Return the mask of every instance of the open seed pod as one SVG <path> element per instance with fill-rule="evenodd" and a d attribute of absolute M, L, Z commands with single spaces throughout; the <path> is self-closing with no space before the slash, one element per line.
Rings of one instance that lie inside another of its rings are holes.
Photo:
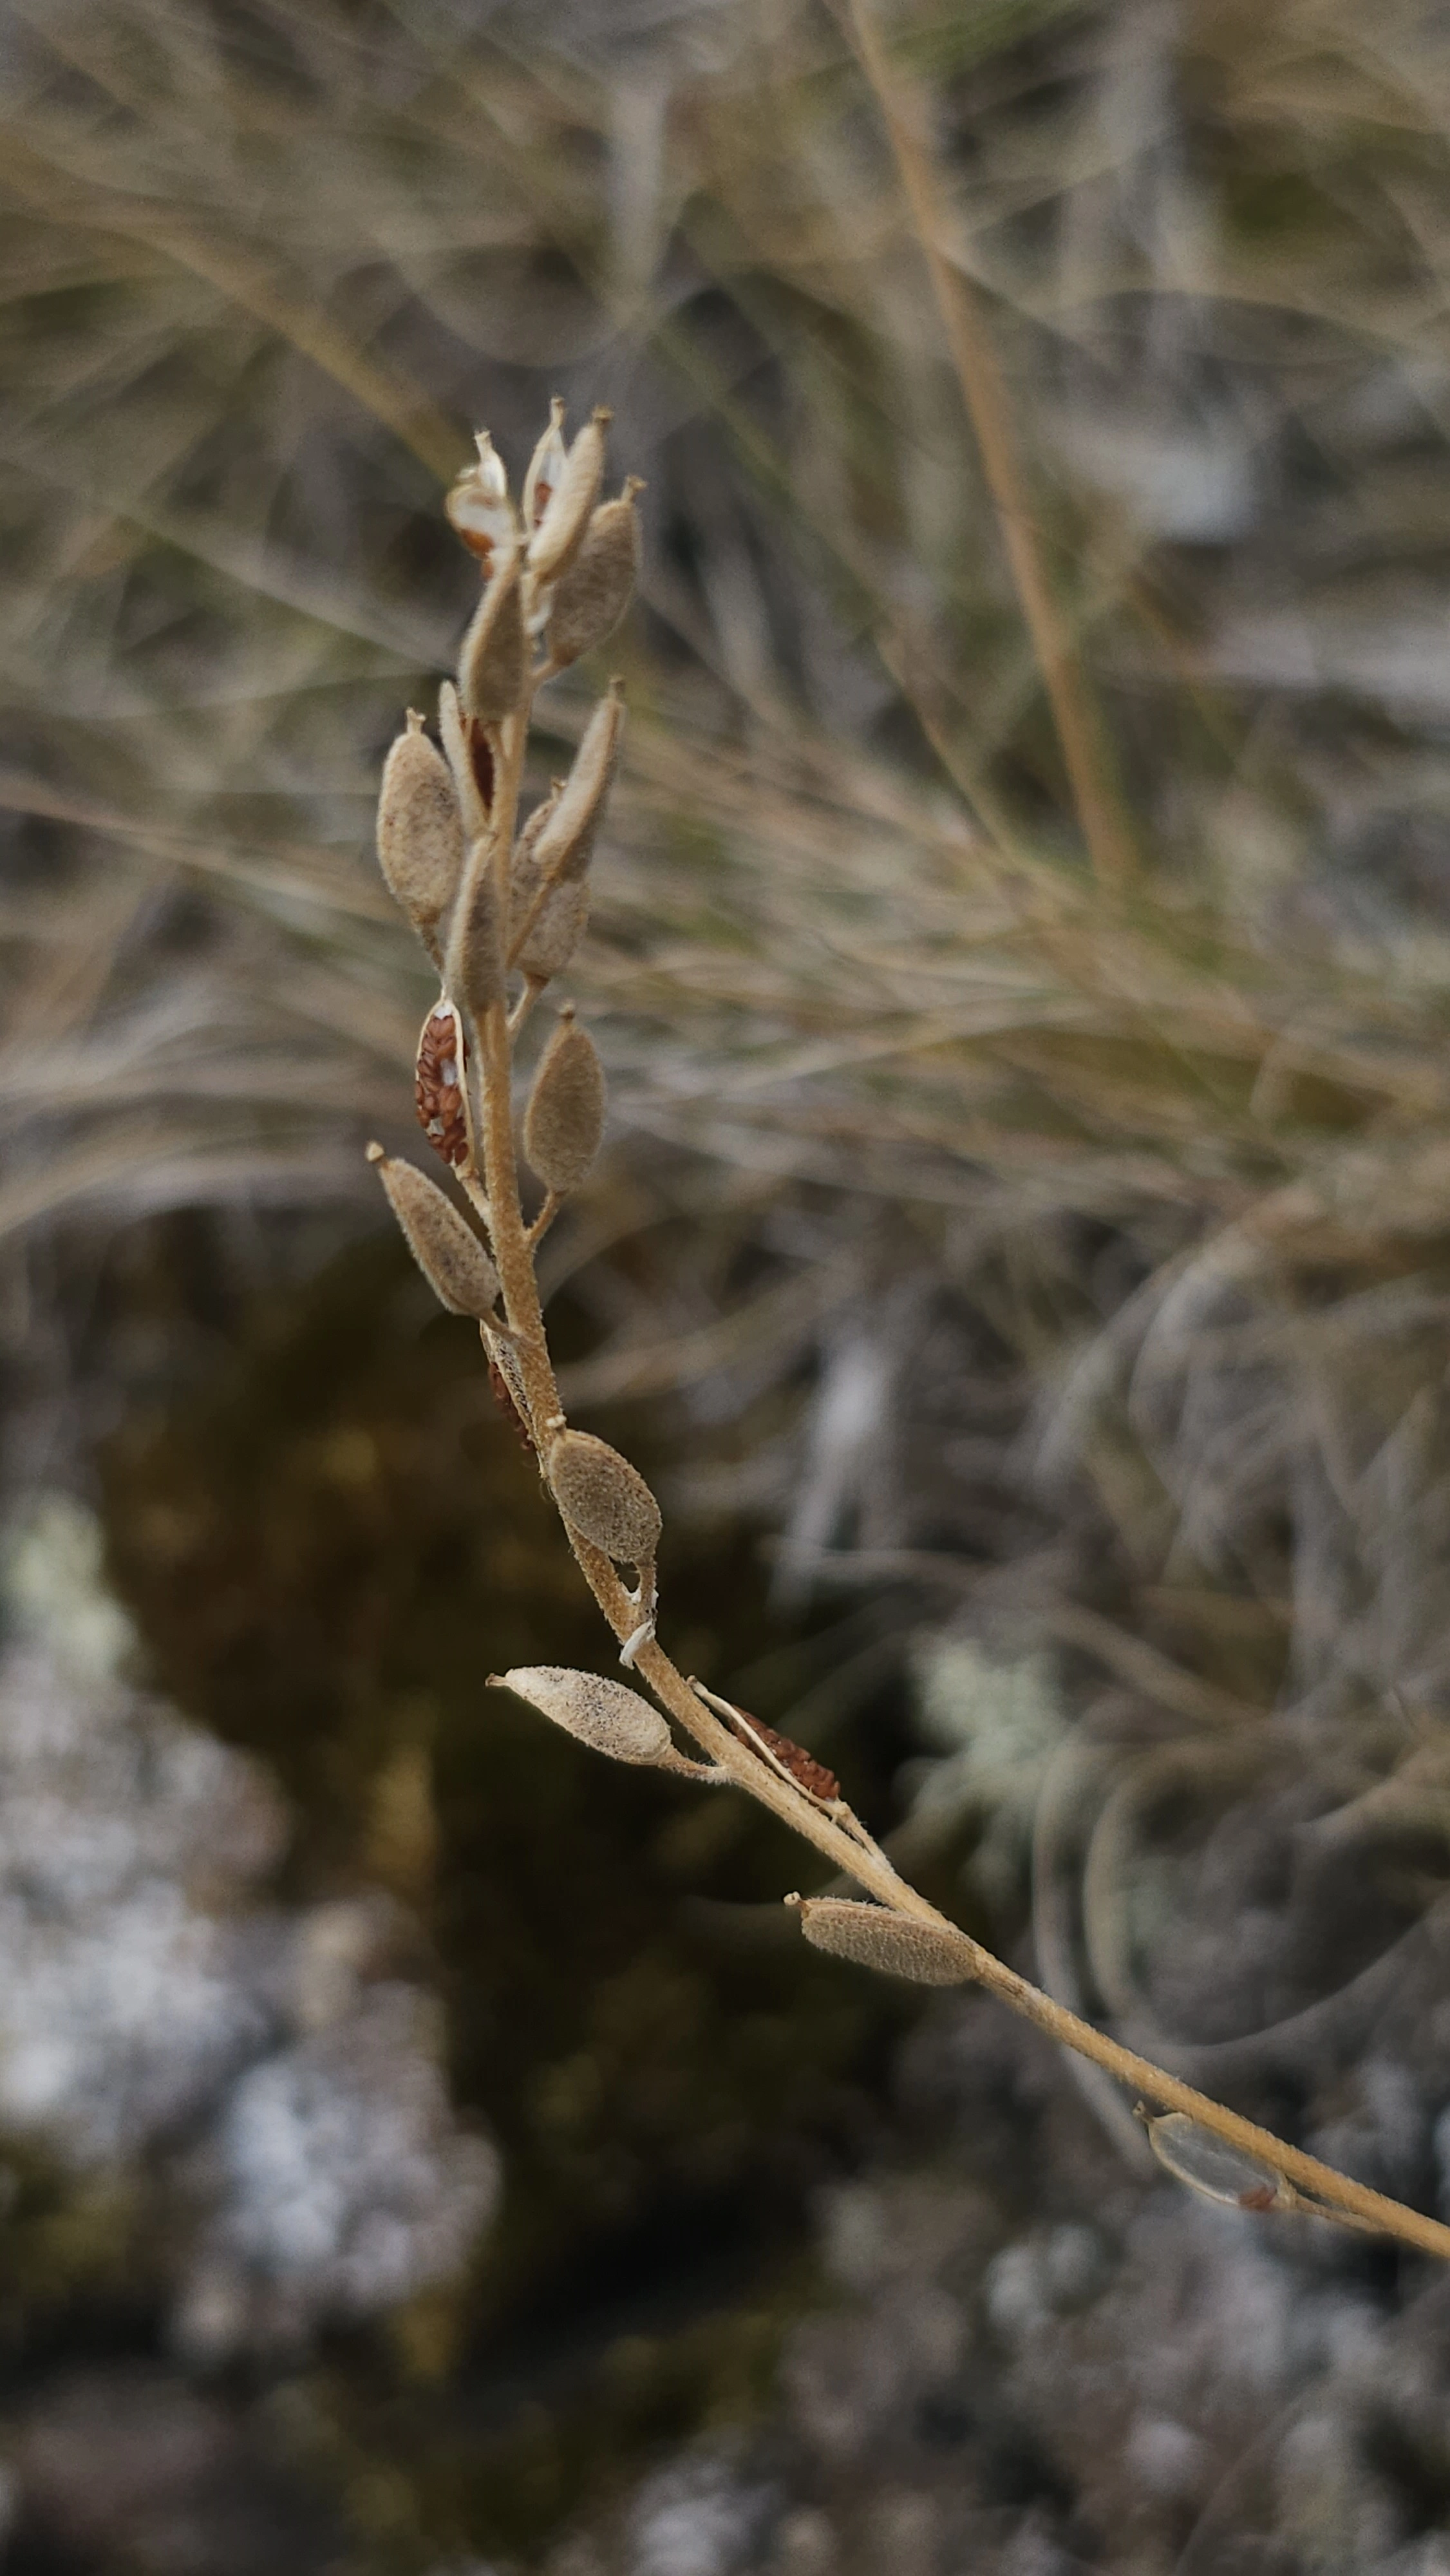
<path fill-rule="evenodd" d="M 798 1912 L 806 1939 L 819 1949 L 897 1977 L 928 1985 L 947 1986 L 971 1982 L 973 1974 L 966 1937 L 875 1904 L 828 1898 L 806 1899 L 796 1897 L 785 1900 Z"/>
<path fill-rule="evenodd" d="M 571 1005 L 563 1010 L 535 1075 L 524 1123 L 524 1147 L 529 1164 L 548 1189 L 559 1195 L 579 1187 L 593 1166 L 603 1136 L 607 1098 L 604 1073 L 591 1038 L 575 1022 Z"/>
<path fill-rule="evenodd" d="M 607 1443 L 588 1433 L 564 1428 L 550 1442 L 546 1463 L 549 1485 L 564 1516 L 578 1534 L 618 1562 L 645 1568 L 653 1563 L 662 1527 L 658 1503 L 638 1471 Z"/>
<path fill-rule="evenodd" d="M 464 840 L 458 800 L 447 763 L 424 732 L 422 716 L 409 709 L 406 731 L 393 742 L 384 769 L 377 817 L 377 846 L 380 866 L 389 889 L 436 960 L 438 953 L 438 926 L 453 901 L 463 866 Z"/>
<path fill-rule="evenodd" d="M 654 1765 L 673 1750 L 666 1720 L 637 1693 L 626 1686 L 595 1675 L 558 1667 L 516 1668 L 501 1676 L 490 1676 L 490 1687 L 505 1687 L 594 1750 L 632 1764 Z"/>
<path fill-rule="evenodd" d="M 402 1159 L 388 1157 L 379 1145 L 369 1145 L 367 1159 L 375 1165 L 410 1251 L 439 1300 L 451 1312 L 480 1320 L 491 1319 L 501 1285 L 489 1254 L 459 1211 L 427 1176 Z"/>

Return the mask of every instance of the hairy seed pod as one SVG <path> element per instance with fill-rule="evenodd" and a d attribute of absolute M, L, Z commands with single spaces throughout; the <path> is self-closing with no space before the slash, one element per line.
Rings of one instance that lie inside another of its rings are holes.
<path fill-rule="evenodd" d="M 446 1163 L 456 1168 L 469 1160 L 470 1142 L 465 1091 L 467 1049 L 458 1012 L 442 997 L 423 1023 L 416 1057 L 415 1098 L 418 1120 L 428 1141 Z"/>
<path fill-rule="evenodd" d="M 476 434 L 477 461 L 462 471 L 446 496 L 445 510 L 454 531 L 479 562 L 486 579 L 515 554 L 518 533 L 507 497 L 507 475 L 486 431 Z"/>
<path fill-rule="evenodd" d="M 478 1026 L 492 1006 L 505 998 L 505 978 L 498 890 L 486 843 L 473 845 L 449 930 L 444 966 L 445 987 L 452 1002 Z"/>
<path fill-rule="evenodd" d="M 437 925 L 453 900 L 462 868 L 464 843 L 459 808 L 448 766 L 424 732 L 422 716 L 409 709 L 406 730 L 391 746 L 384 769 L 378 808 L 377 843 L 379 862 L 389 889 L 432 954 L 437 957 Z"/>
<path fill-rule="evenodd" d="M 501 1676 L 489 1676 L 491 1687 L 505 1687 L 594 1750 L 636 1765 L 653 1765 L 671 1750 L 671 1734 L 664 1718 L 636 1692 L 609 1679 L 560 1667 L 516 1668 Z"/>
<path fill-rule="evenodd" d="M 538 836 L 533 853 L 541 882 L 556 883 L 581 879 L 586 872 L 616 764 L 625 712 L 617 681 L 611 683 L 609 694 L 596 705 L 582 738 L 563 791 Z"/>
<path fill-rule="evenodd" d="M 551 398 L 549 425 L 537 444 L 528 469 L 523 490 L 521 515 L 526 533 L 531 535 L 538 527 L 561 478 L 567 458 L 567 450 L 562 434 L 565 406 L 561 397 Z"/>
<path fill-rule="evenodd" d="M 588 877 L 546 890 L 536 860 L 537 843 L 561 795 L 564 781 L 555 781 L 551 796 L 534 811 L 516 841 L 511 860 L 509 963 L 540 983 L 547 983 L 567 966 L 587 926 L 589 911 Z"/>
<path fill-rule="evenodd" d="M 528 648 L 517 562 L 509 560 L 489 581 L 459 652 L 459 698 L 465 713 L 483 724 L 497 723 L 514 711 L 523 695 L 528 667 Z"/>
<path fill-rule="evenodd" d="M 557 666 L 566 666 L 607 639 L 627 610 L 637 581 L 640 557 L 640 532 L 633 496 L 644 485 L 630 477 L 622 497 L 595 509 L 577 554 L 558 582 L 545 634 L 550 658 Z"/>
<path fill-rule="evenodd" d="M 486 832 L 491 814 L 495 779 L 494 755 L 484 726 L 461 712 L 454 683 L 445 680 L 440 686 L 438 715 L 440 736 L 457 795 L 467 843 L 477 839 Z"/>
<path fill-rule="evenodd" d="M 548 1449 L 547 1470 L 550 1487 L 564 1516 L 582 1537 L 618 1562 L 643 1567 L 653 1563 L 662 1526 L 658 1504 L 637 1470 L 607 1443 L 587 1433 L 567 1429 L 556 1433 Z"/>
<path fill-rule="evenodd" d="M 604 1073 L 592 1039 L 575 1023 L 572 1006 L 566 1006 L 542 1057 L 533 1084 L 524 1122 L 524 1150 L 530 1166 L 550 1191 L 561 1194 L 579 1187 L 594 1164 L 603 1136 L 607 1098 Z"/>
<path fill-rule="evenodd" d="M 579 549 L 597 498 L 605 460 L 605 431 L 611 416 L 607 410 L 599 408 L 574 440 L 541 521 L 529 541 L 528 560 L 537 585 L 556 579 Z"/>
<path fill-rule="evenodd" d="M 974 1972 L 967 1955 L 967 1937 L 878 1906 L 846 1899 L 787 1899 L 798 1913 L 806 1939 L 819 1949 L 894 1976 L 929 1985 L 947 1986 L 971 1982 Z"/>
<path fill-rule="evenodd" d="M 443 1305 L 453 1313 L 481 1320 L 491 1315 L 501 1288 L 491 1257 L 460 1213 L 430 1179 L 406 1161 L 387 1156 L 379 1145 L 369 1145 L 368 1159 L 377 1169 L 396 1218 L 418 1266 Z"/>

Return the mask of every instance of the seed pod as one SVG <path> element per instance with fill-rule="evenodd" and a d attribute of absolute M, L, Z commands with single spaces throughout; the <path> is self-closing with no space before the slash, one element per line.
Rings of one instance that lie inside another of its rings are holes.
<path fill-rule="evenodd" d="M 466 1045 L 457 1011 L 446 999 L 440 999 L 423 1024 L 416 1057 L 415 1102 L 419 1123 L 430 1144 L 450 1166 L 459 1167 L 469 1159 L 470 1143 L 465 1094 Z"/>
<path fill-rule="evenodd" d="M 561 1194 L 579 1187 L 594 1163 L 604 1133 L 607 1083 L 593 1041 L 575 1022 L 571 1005 L 560 1013 L 559 1022 L 539 1064 L 525 1116 L 524 1147 L 529 1164 L 550 1191 Z"/>
<path fill-rule="evenodd" d="M 566 1429 L 556 1434 L 548 1448 L 547 1478 L 561 1511 L 581 1536 L 620 1563 L 644 1567 L 653 1562 L 662 1526 L 658 1504 L 637 1470 L 607 1443 L 587 1433 Z"/>
<path fill-rule="evenodd" d="M 559 799 L 564 782 L 555 781 L 552 794 L 533 812 L 516 841 L 511 862 L 510 927 L 509 963 L 543 984 L 566 968 L 586 928 L 589 911 L 588 878 L 545 890 L 537 865 L 536 844 Z"/>
<path fill-rule="evenodd" d="M 644 485 L 630 477 L 622 497 L 595 509 L 577 555 L 558 581 L 546 634 L 549 656 L 555 665 L 565 666 L 606 640 L 623 617 L 634 591 L 640 561 L 640 531 L 632 495 Z"/>
<path fill-rule="evenodd" d="M 929 1985 L 947 1986 L 970 1982 L 974 1972 L 964 1953 L 968 1947 L 966 1937 L 873 1904 L 828 1898 L 806 1899 L 787 1899 L 798 1912 L 806 1939 L 819 1949 L 894 1976 Z"/>
<path fill-rule="evenodd" d="M 473 847 L 450 927 L 444 965 L 444 979 L 448 997 L 478 1026 L 491 1006 L 505 998 L 505 983 L 498 890 L 486 843 L 478 842 Z"/>
<path fill-rule="evenodd" d="M 523 695 L 527 673 L 528 651 L 517 562 L 511 559 L 490 579 L 460 649 L 459 694 L 463 711 L 481 723 L 497 723 L 514 711 Z"/>
<path fill-rule="evenodd" d="M 445 680 L 439 690 L 439 732 L 464 821 L 465 839 L 470 843 L 486 833 L 492 808 L 495 763 L 485 727 L 461 713 L 454 684 Z"/>
<path fill-rule="evenodd" d="M 636 1692 L 611 1680 L 565 1667 L 516 1668 L 501 1676 L 490 1676 L 490 1686 L 506 1687 L 551 1720 L 595 1750 L 632 1764 L 655 1764 L 672 1749 L 666 1720 Z"/>
<path fill-rule="evenodd" d="M 380 865 L 389 889 L 437 960 L 437 924 L 452 902 L 463 864 L 463 836 L 458 803 L 447 765 L 424 732 L 422 716 L 409 709 L 406 730 L 391 746 L 384 769 L 378 808 L 377 843 Z"/>
<path fill-rule="evenodd" d="M 615 767 L 625 712 L 617 681 L 611 683 L 609 694 L 596 705 L 582 738 L 562 794 L 542 828 L 533 848 L 541 882 L 557 883 L 580 879 L 586 872 Z"/>
<path fill-rule="evenodd" d="M 1297 2205 L 1298 2196 L 1272 2166 L 1216 2137 L 1185 2113 L 1172 2113 L 1146 2120 L 1147 2138 L 1155 2156 L 1175 2178 L 1205 2197 L 1227 2205 L 1254 2210 Z"/>
<path fill-rule="evenodd" d="M 550 400 L 550 424 L 537 444 L 527 472 L 522 499 L 522 518 L 525 531 L 530 535 L 538 526 L 561 479 L 568 451 L 561 433 L 566 404 L 557 395 Z"/>
<path fill-rule="evenodd" d="M 599 408 L 574 440 L 543 517 L 529 541 L 528 560 L 537 585 L 556 579 L 578 550 L 597 498 L 605 460 L 605 431 L 612 414 Z"/>
<path fill-rule="evenodd" d="M 481 1320 L 490 1317 L 501 1288 L 491 1257 L 465 1220 L 439 1188 L 411 1163 L 387 1156 L 379 1145 L 370 1145 L 367 1159 L 376 1166 L 394 1213 L 417 1264 L 442 1304 L 451 1312 Z"/>
<path fill-rule="evenodd" d="M 503 566 L 517 550 L 517 530 L 507 496 L 507 475 L 486 431 L 476 434 L 478 460 L 460 473 L 445 499 L 445 511 L 457 535 L 479 561 L 486 579 Z"/>

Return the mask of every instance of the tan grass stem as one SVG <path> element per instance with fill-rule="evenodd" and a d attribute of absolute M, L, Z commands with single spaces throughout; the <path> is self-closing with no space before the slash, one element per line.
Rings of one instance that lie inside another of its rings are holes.
<path fill-rule="evenodd" d="M 1120 889 L 1135 871 L 1135 852 L 1127 819 L 1110 775 L 1100 719 L 1069 627 L 1045 567 L 1015 438 L 1006 388 L 975 285 L 941 248 L 944 225 L 940 192 L 930 152 L 918 130 L 915 109 L 890 66 L 865 0 L 846 0 L 858 57 L 882 118 L 928 274 L 959 388 L 975 435 L 1016 589 L 1048 698 L 1080 825 L 1095 873 L 1105 888 Z"/>

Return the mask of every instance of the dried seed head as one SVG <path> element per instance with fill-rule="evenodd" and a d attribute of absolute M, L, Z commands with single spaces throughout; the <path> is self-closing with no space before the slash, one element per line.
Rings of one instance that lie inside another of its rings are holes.
<path fill-rule="evenodd" d="M 631 477 L 621 498 L 595 509 L 577 554 L 558 582 L 546 631 L 549 656 L 555 665 L 565 666 L 606 640 L 624 615 L 634 591 L 640 560 L 640 531 L 633 495 L 644 486 Z"/>
<path fill-rule="evenodd" d="M 606 1105 L 606 1082 L 598 1054 L 586 1031 L 576 1025 L 571 1005 L 565 1009 L 540 1061 L 524 1120 L 524 1148 L 529 1164 L 548 1189 L 560 1195 L 580 1186 L 594 1163 L 603 1135 Z"/>
<path fill-rule="evenodd" d="M 549 425 L 537 445 L 529 466 L 523 491 L 522 516 L 525 532 L 531 534 L 538 527 L 563 474 L 568 452 L 561 432 L 566 409 L 563 400 L 556 396 L 551 399 Z"/>
<path fill-rule="evenodd" d="M 463 864 L 463 835 L 458 802 L 447 765 L 422 729 L 423 718 L 409 709 L 406 730 L 391 746 L 384 770 L 378 809 L 377 844 L 380 865 L 389 889 L 432 954 L 437 958 L 437 925 L 453 900 Z"/>
<path fill-rule="evenodd" d="M 473 719 L 462 715 L 453 683 L 445 680 L 439 690 L 439 732 L 463 818 L 465 838 L 469 843 L 486 833 L 491 810 L 494 780 L 493 754 L 485 729 Z"/>
<path fill-rule="evenodd" d="M 543 515 L 528 544 L 528 561 L 537 585 L 556 579 L 573 557 L 581 543 L 598 495 L 605 459 L 605 430 L 612 415 L 599 408 L 574 440 Z"/>
<path fill-rule="evenodd" d="M 470 1157 L 470 1140 L 466 1102 L 466 1046 L 458 1013 L 446 999 L 440 999 L 423 1023 L 416 1056 L 415 1099 L 418 1120 L 430 1144 L 450 1166 L 462 1166 Z"/>
<path fill-rule="evenodd" d="M 582 738 L 562 794 L 539 833 L 533 850 L 541 882 L 557 883 L 581 878 L 586 872 L 616 764 L 625 713 L 618 681 L 611 683 L 609 694 L 596 705 Z"/>
<path fill-rule="evenodd" d="M 925 1984 L 944 1986 L 970 1982 L 973 1974 L 966 1937 L 873 1904 L 829 1898 L 809 1899 L 793 1898 L 785 1900 L 798 1912 L 806 1939 L 819 1949 L 888 1974 Z"/>
<path fill-rule="evenodd" d="M 492 1005 L 505 999 L 505 981 L 499 894 L 486 843 L 477 842 L 470 851 L 464 879 L 449 928 L 444 967 L 445 986 L 450 1000 L 478 1026 Z"/>
<path fill-rule="evenodd" d="M 490 1686 L 506 1686 L 542 1714 L 597 1751 L 632 1764 L 655 1764 L 672 1749 L 666 1720 L 636 1692 L 611 1680 L 566 1668 L 534 1667 L 513 1669 L 502 1676 L 490 1676 Z"/>
<path fill-rule="evenodd" d="M 517 563 L 510 559 L 490 579 L 460 648 L 459 695 L 464 712 L 483 724 L 497 723 L 514 711 L 523 695 L 528 668 L 528 649 Z"/>
<path fill-rule="evenodd" d="M 548 1447 L 547 1470 L 550 1487 L 563 1514 L 582 1537 L 619 1562 L 643 1567 L 653 1563 L 662 1526 L 658 1504 L 637 1470 L 610 1445 L 592 1435 L 568 1429 L 558 1432 Z"/>
<path fill-rule="evenodd" d="M 408 1162 L 386 1156 L 380 1146 L 370 1144 L 367 1158 L 376 1166 L 397 1220 L 416 1262 L 443 1305 L 451 1312 L 483 1320 L 491 1315 L 501 1287 L 490 1256 L 460 1213 L 432 1181 Z"/>
<path fill-rule="evenodd" d="M 445 499 L 445 510 L 456 533 L 480 563 L 486 579 L 513 557 L 517 546 L 517 530 L 507 495 L 507 475 L 486 431 L 477 434 L 478 461 L 461 472 Z"/>

